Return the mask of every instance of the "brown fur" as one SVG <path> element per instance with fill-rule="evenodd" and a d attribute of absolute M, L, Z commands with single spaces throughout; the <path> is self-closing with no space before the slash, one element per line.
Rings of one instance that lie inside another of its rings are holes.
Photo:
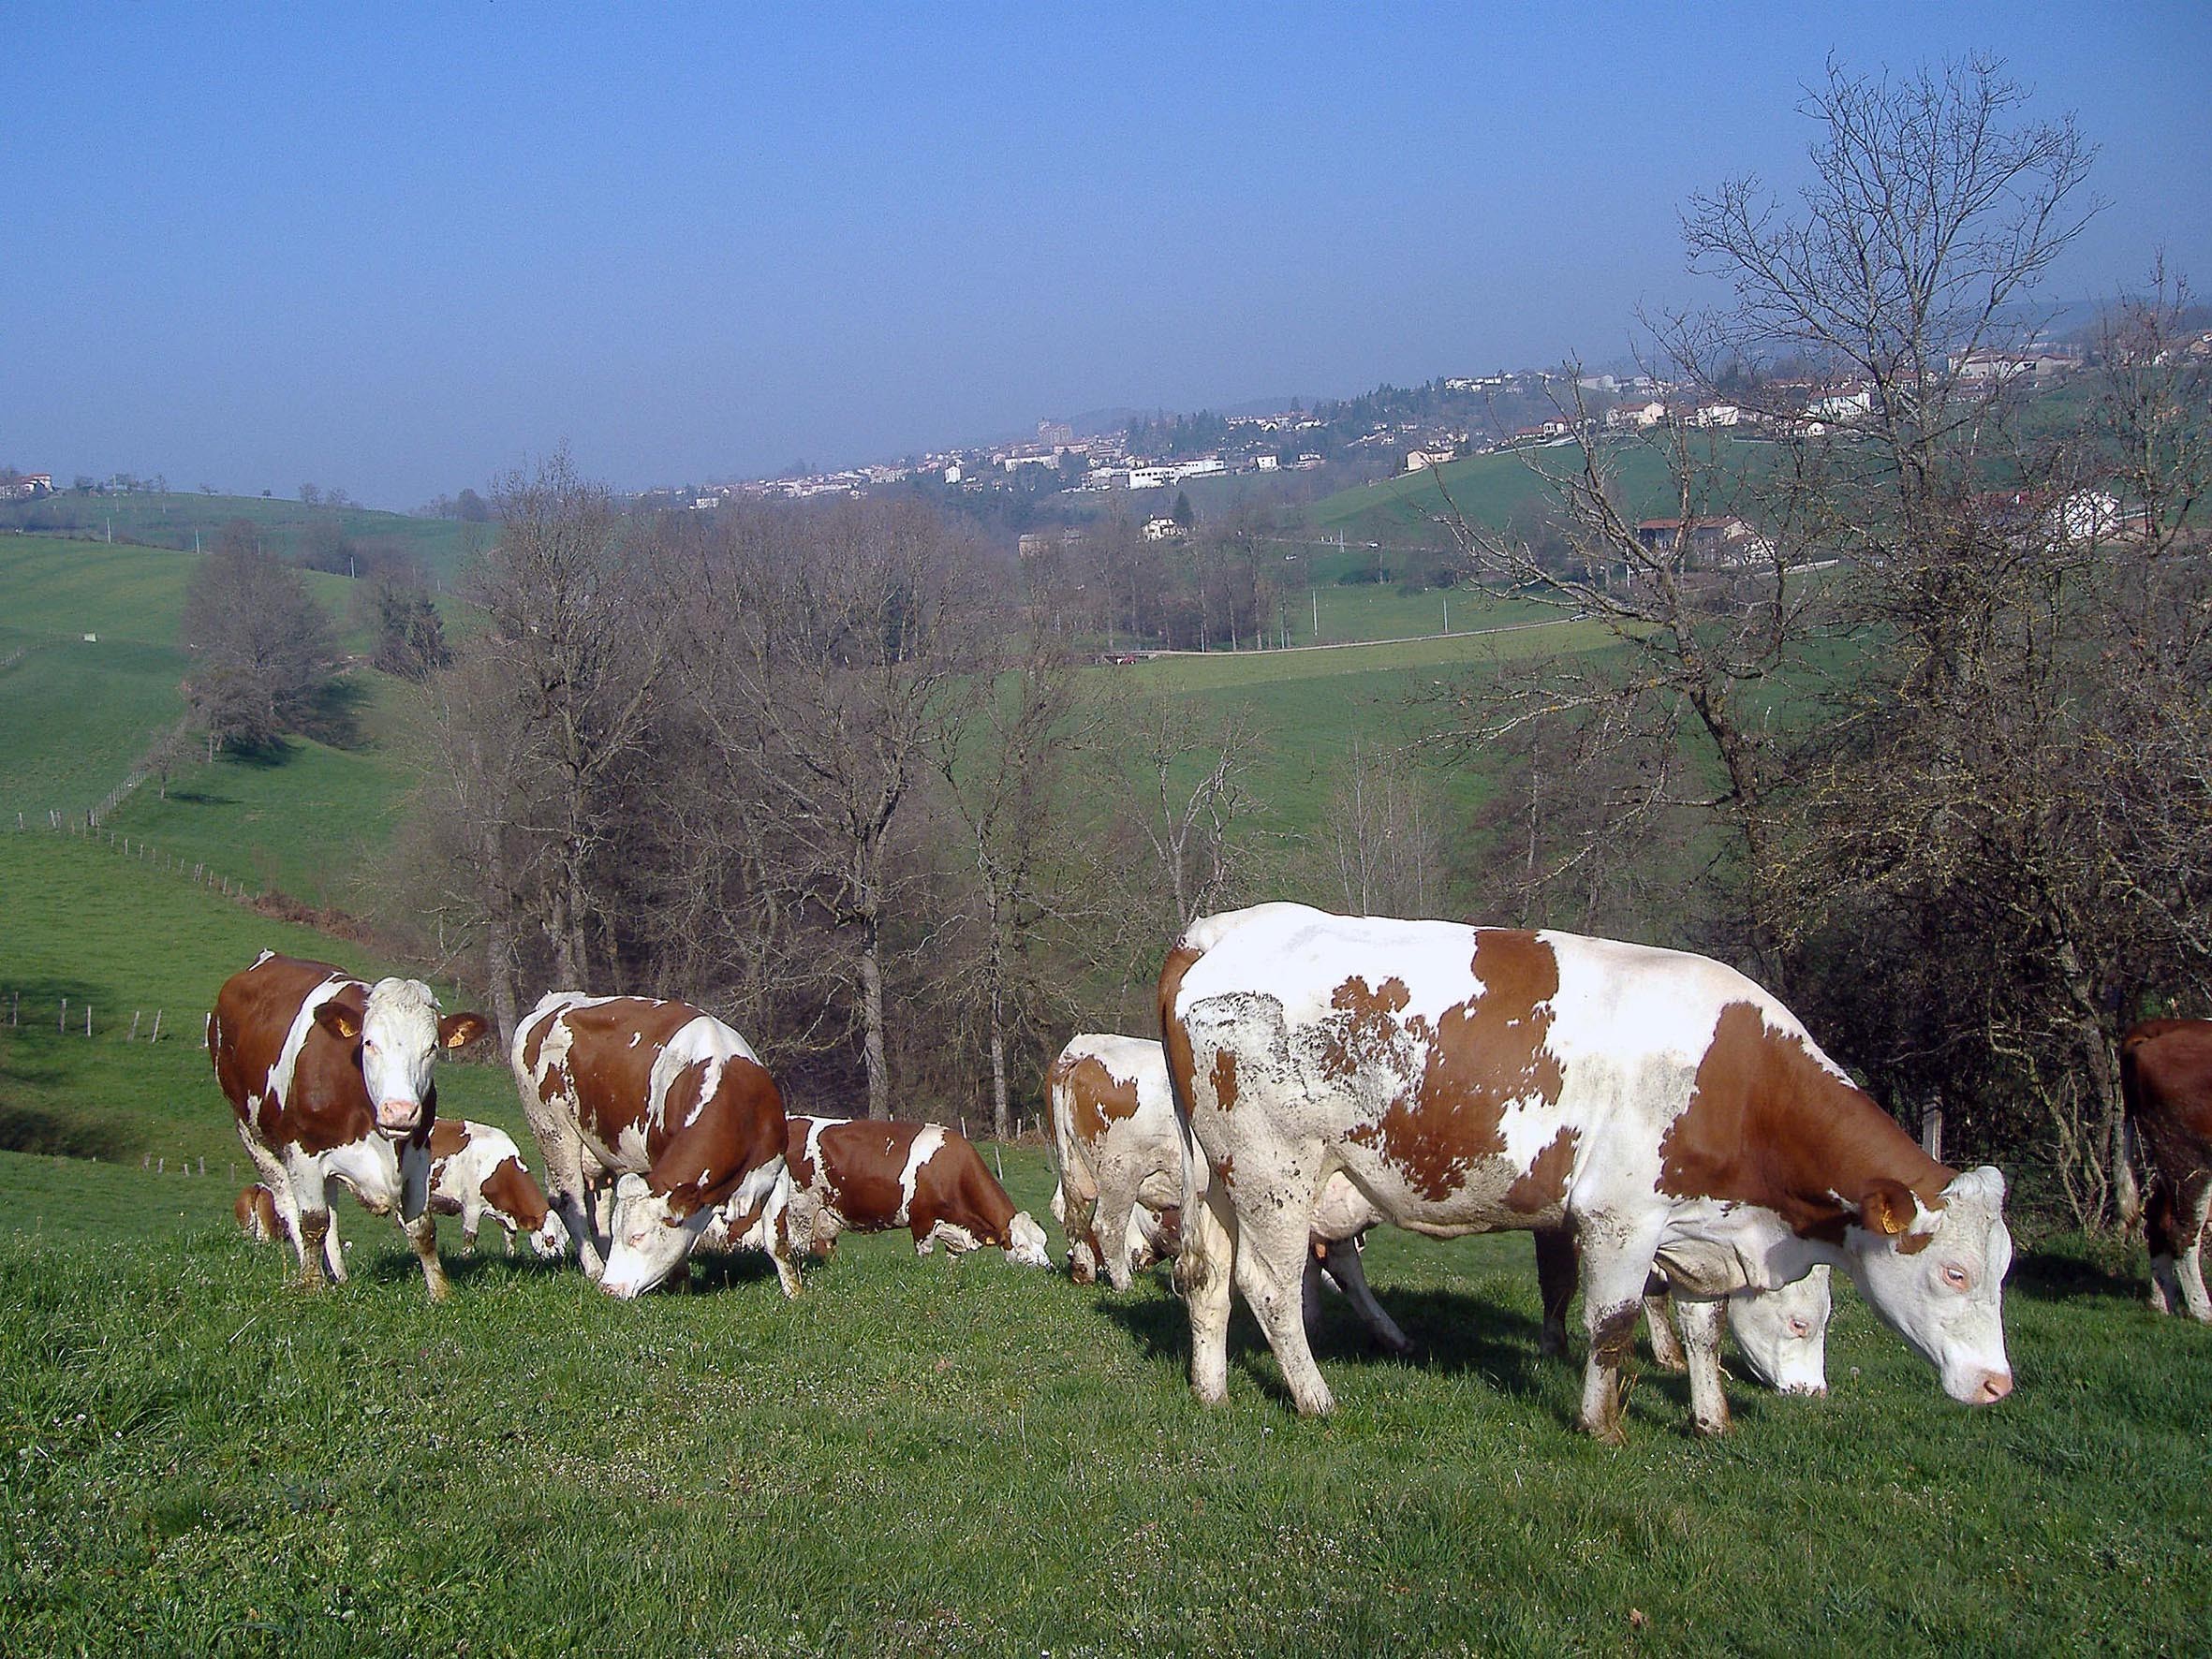
<path fill-rule="evenodd" d="M 1734 1003 L 1724 1010 L 1698 1074 L 1690 1102 L 1661 1140 L 1659 1191 L 1672 1197 L 1713 1197 L 1773 1209 L 1800 1236 L 1838 1241 L 1862 1209 L 1871 1209 L 1868 1225 L 1878 1230 L 1899 1211 L 1910 1225 L 1909 1195 L 1929 1209 L 1941 1207 L 1941 1191 L 1957 1173 L 1935 1161 L 1865 1094 L 1822 1067 L 1800 1039 L 1767 1031 L 1762 1012 L 1748 1003 Z"/>
<path fill-rule="evenodd" d="M 2212 1182 L 2212 1020 L 2161 1020 L 2141 1023 L 2126 1034 L 2121 1050 L 2121 1079 L 2126 1110 L 2150 1170 L 2143 1203 L 2147 1240 L 2152 1255 L 2183 1255 L 2193 1241 L 2188 1235 L 2205 1182 Z"/>
<path fill-rule="evenodd" d="M 922 1125 L 867 1121 L 828 1122 L 815 1138 L 819 1168 L 804 1157 L 810 1119 L 791 1119 L 786 1157 L 794 1183 L 816 1193 L 851 1232 L 875 1232 L 895 1227 L 902 1202 L 901 1177 Z M 941 1146 L 917 1171 L 906 1226 L 919 1244 L 940 1221 L 963 1228 L 981 1243 L 1005 1248 L 1010 1241 L 1010 1225 L 1017 1209 L 967 1139 L 948 1128 Z"/>

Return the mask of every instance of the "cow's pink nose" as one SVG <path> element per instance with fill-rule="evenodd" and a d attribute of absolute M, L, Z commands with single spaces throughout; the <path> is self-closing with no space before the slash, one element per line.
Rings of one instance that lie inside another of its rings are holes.
<path fill-rule="evenodd" d="M 1976 1392 L 1975 1403 L 1992 1403 L 2004 1398 L 2013 1391 L 2013 1380 L 2010 1373 L 1991 1373 L 1984 1374 Z"/>
<path fill-rule="evenodd" d="M 407 1100 L 382 1101 L 378 1108 L 378 1122 L 384 1129 L 401 1131 L 413 1129 L 420 1115 L 421 1108 L 419 1102 Z"/>

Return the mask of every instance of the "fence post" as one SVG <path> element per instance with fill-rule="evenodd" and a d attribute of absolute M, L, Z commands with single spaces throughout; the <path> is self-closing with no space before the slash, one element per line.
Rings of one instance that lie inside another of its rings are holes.
<path fill-rule="evenodd" d="M 1941 1163 L 1944 1122 L 1944 1111 L 1939 1100 L 1931 1100 L 1924 1108 L 1921 1125 L 1921 1140 L 1924 1151 L 1936 1162 Z"/>
<path fill-rule="evenodd" d="M 163 1010 L 157 1009 L 155 1020 L 148 1040 L 150 1044 L 158 1041 Z"/>
<path fill-rule="evenodd" d="M 133 1020 L 129 1033 L 126 1036 L 126 1042 L 136 1042 L 137 1033 L 141 1014 L 141 1010 L 134 1010 Z"/>
<path fill-rule="evenodd" d="M 85 1006 L 85 1035 L 88 1039 L 93 1035 L 93 1006 L 88 1004 Z"/>
<path fill-rule="evenodd" d="M 66 1035 L 66 999 L 65 995 L 61 999 L 60 1011 L 57 1017 L 57 1035 Z"/>

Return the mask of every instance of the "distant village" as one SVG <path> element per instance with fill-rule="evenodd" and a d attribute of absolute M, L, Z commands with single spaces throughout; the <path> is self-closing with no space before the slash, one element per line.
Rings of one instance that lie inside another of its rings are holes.
<path fill-rule="evenodd" d="M 1202 418 L 1217 439 L 1195 454 L 1158 440 L 1180 422 L 1138 420 L 1084 436 L 1068 420 L 1041 419 L 1028 439 L 936 451 L 898 462 L 778 476 L 653 494 L 687 496 L 694 510 L 710 510 L 733 498 L 857 495 L 883 486 L 922 484 L 966 494 L 1014 490 L 1081 496 L 1170 490 L 1193 480 L 1244 474 L 1316 471 L 1336 461 L 1354 461 L 1368 477 L 1420 471 L 1475 455 L 1572 442 L 1590 432 L 1634 433 L 1672 424 L 1692 429 L 1792 430 L 1809 436 L 1847 430 L 1873 411 L 1875 393 L 1868 386 L 1785 379 L 1762 381 L 1739 402 L 1689 400 L 1681 386 L 1649 375 L 1583 374 L 1526 370 L 1442 378 L 1396 400 L 1433 405 L 1425 418 L 1391 410 L 1392 389 L 1339 404 Z M 2039 345 L 2017 351 L 1977 351 L 1951 360 L 1950 369 L 1962 382 L 2044 389 L 2084 366 L 2083 348 L 2072 344 Z M 1147 520 L 1147 535 L 1168 539 L 1182 533 L 1164 511 Z M 1516 410 L 1533 417 L 1506 427 L 1496 418 Z M 2212 334 L 2195 344 L 2212 354 Z"/>

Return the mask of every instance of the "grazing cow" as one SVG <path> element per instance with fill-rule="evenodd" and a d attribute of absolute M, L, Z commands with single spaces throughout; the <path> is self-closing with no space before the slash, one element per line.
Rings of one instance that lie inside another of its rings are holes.
<path fill-rule="evenodd" d="M 568 1234 L 559 1216 L 552 1211 L 511 1138 L 494 1126 L 464 1120 L 441 1119 L 433 1125 L 429 1144 L 432 1160 L 431 1207 L 436 1213 L 462 1216 L 464 1246 L 472 1251 L 483 1218 L 488 1215 L 503 1229 L 508 1254 L 512 1254 L 516 1234 L 524 1234 L 538 1256 L 549 1260 L 564 1255 Z"/>
<path fill-rule="evenodd" d="M 998 1246 L 1015 1265 L 1049 1268 L 1045 1233 L 1039 1224 L 1016 1207 L 966 1138 L 941 1126 L 821 1117 L 792 1116 L 789 1142 L 791 1197 L 787 1222 L 792 1239 L 819 1256 L 828 1255 L 840 1232 L 877 1232 L 903 1226 L 910 1231 L 918 1255 L 928 1255 L 940 1241 L 955 1255 L 987 1246 Z"/>
<path fill-rule="evenodd" d="M 557 991 L 545 995 L 516 1031 L 510 1056 L 524 1110 L 546 1161 L 549 1199 L 575 1239 L 583 1270 L 605 1292 L 627 1299 L 656 1286 L 686 1259 L 720 1208 L 769 1218 L 766 1240 L 786 1296 L 797 1296 L 800 1285 L 777 1222 L 789 1193 L 785 1156 L 786 1116 L 777 1086 L 742 1036 L 712 1015 L 682 1002 Z M 587 1208 L 607 1180 L 617 1188 L 609 1226 L 602 1235 Z"/>
<path fill-rule="evenodd" d="M 1329 1174 L 1341 1168 L 1394 1225 L 1440 1237 L 1497 1228 L 1571 1228 L 1583 1256 L 1589 1349 L 1580 1422 L 1600 1440 L 1622 1440 L 1618 1373 L 1655 1263 L 1681 1297 L 1693 1344 L 1718 1344 L 1721 1297 L 1796 1281 L 1821 1261 L 1845 1267 L 1878 1314 L 1938 1369 L 1945 1392 L 1967 1403 L 1995 1402 L 2012 1390 L 1999 1298 L 2012 1253 L 1998 1170 L 1954 1171 L 1934 1162 L 1834 1064 L 1777 1001 L 1734 970 L 1695 956 L 1558 933 L 1332 916 L 1301 905 L 1273 904 L 1194 922 L 1164 962 L 1158 998 L 1172 1081 L 1197 1161 L 1212 1167 L 1202 1201 L 1187 1197 L 1179 1273 L 1191 1312 L 1193 1388 L 1208 1402 L 1223 1397 L 1231 1278 L 1258 1316 L 1301 1412 L 1333 1407 L 1292 1308 L 1314 1202 Z M 1714 1371 L 1691 1370 L 1693 1419 L 1708 1433 L 1728 1426 Z"/>
<path fill-rule="evenodd" d="M 282 1217 L 277 1211 L 273 1195 L 270 1187 L 257 1183 L 243 1188 L 234 1203 L 234 1214 L 241 1230 L 257 1242 L 265 1243 L 290 1238 Z"/>
<path fill-rule="evenodd" d="M 265 953 L 222 986 L 206 1029 L 214 1072 L 237 1115 L 238 1133 L 271 1194 L 274 1211 L 299 1255 L 302 1285 L 311 1287 L 347 1276 L 328 1205 L 327 1182 L 339 1177 L 376 1214 L 397 1211 L 434 1300 L 445 1299 L 448 1285 L 436 1255 L 434 1217 L 428 1210 L 430 1129 L 436 1116 L 433 1064 L 440 1050 L 462 1048 L 489 1029 L 480 1014 L 439 1016 L 431 989 L 420 981 L 390 977 L 369 985 L 328 964 Z"/>
<path fill-rule="evenodd" d="M 1749 1369 L 1762 1383 L 1785 1395 L 1825 1395 L 1824 1340 L 1832 1311 L 1829 1267 L 1823 1262 L 1799 1280 L 1772 1290 L 1745 1289 L 1731 1293 L 1725 1300 L 1726 1322 Z M 1571 1230 L 1561 1228 L 1534 1231 L 1543 1319 L 1541 1352 L 1555 1357 L 1566 1354 L 1566 1314 L 1578 1287 L 1579 1265 Z M 1674 1305 L 1665 1277 L 1655 1270 L 1645 1288 L 1644 1311 L 1655 1362 L 1667 1371 L 1683 1372 L 1693 1363 L 1718 1365 L 1718 1351 L 1701 1349 L 1687 1355 L 1674 1329 Z M 1704 1386 L 1716 1394 L 1720 1387 L 1717 1373 Z"/>
<path fill-rule="evenodd" d="M 1076 1283 L 1091 1283 L 1101 1264 L 1117 1292 L 1128 1290 L 1133 1270 L 1180 1245 L 1185 1155 L 1174 1116 L 1164 1052 L 1158 1041 L 1088 1033 L 1072 1038 L 1048 1070 L 1047 1096 L 1058 1177 L 1052 1211 L 1070 1241 L 1069 1266 Z M 1331 1180 L 1315 1210 L 1303 1299 L 1308 1325 L 1319 1323 L 1319 1290 L 1324 1279 L 1344 1293 L 1369 1331 L 1383 1347 L 1403 1356 L 1412 1344 L 1375 1299 L 1363 1272 L 1360 1239 L 1379 1219 L 1341 1177 Z M 1122 1238 L 1121 1250 L 1106 1250 L 1102 1239 Z"/>
<path fill-rule="evenodd" d="M 2151 1264 L 2151 1305 L 2161 1314 L 2182 1309 L 2199 1322 L 2212 1323 L 2212 1304 L 2203 1277 L 2202 1246 L 2212 1204 L 2212 1020 L 2160 1020 L 2138 1024 L 2124 1036 L 2121 1049 L 2121 1079 L 2130 1137 L 2144 1152 L 2150 1170 L 2146 1191 L 2139 1200 L 2130 1178 L 2122 1182 L 2122 1210 L 2131 1224 L 2138 1214 L 2145 1220 Z"/>

